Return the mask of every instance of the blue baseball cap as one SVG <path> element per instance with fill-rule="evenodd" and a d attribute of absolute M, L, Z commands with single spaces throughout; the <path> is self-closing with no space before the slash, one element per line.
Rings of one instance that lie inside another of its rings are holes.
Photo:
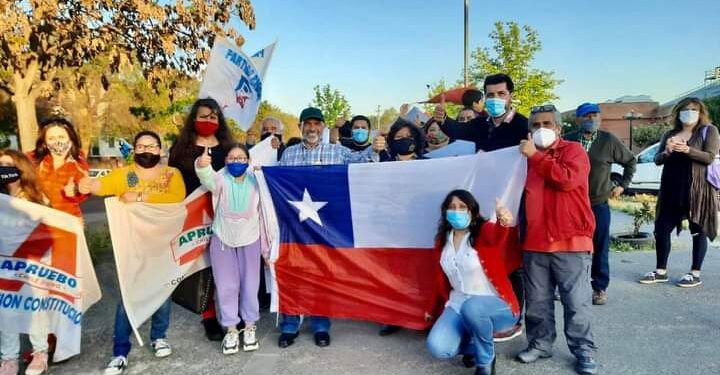
<path fill-rule="evenodd" d="M 599 107 L 597 104 L 586 102 L 577 107 L 576 112 L 576 117 L 582 117 L 588 115 L 586 114 L 595 113 L 599 113 L 601 112 Z"/>

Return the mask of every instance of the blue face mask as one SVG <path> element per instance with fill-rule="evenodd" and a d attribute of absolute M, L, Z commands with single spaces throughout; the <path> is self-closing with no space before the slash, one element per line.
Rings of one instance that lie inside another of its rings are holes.
<path fill-rule="evenodd" d="M 248 163 L 233 162 L 231 163 L 227 163 L 226 165 L 226 169 L 230 175 L 234 177 L 238 177 L 244 174 L 248 167 Z"/>
<path fill-rule="evenodd" d="M 468 211 L 464 211 L 446 210 L 446 220 L 450 223 L 453 228 L 457 230 L 466 229 L 470 224 L 471 220 Z"/>
<path fill-rule="evenodd" d="M 506 113 L 506 106 L 507 102 L 503 99 L 497 98 L 490 98 L 485 100 L 485 104 L 487 112 L 493 117 L 499 117 Z"/>
<path fill-rule="evenodd" d="M 600 125 L 600 121 L 596 119 L 592 119 L 590 120 L 585 120 L 581 122 L 581 127 L 583 131 L 589 133 L 593 133 L 598 129 Z"/>
<path fill-rule="evenodd" d="M 362 144 L 366 142 L 367 142 L 369 135 L 369 130 L 361 128 L 357 128 L 359 129 L 353 129 L 352 132 L 352 139 L 357 143 Z"/>

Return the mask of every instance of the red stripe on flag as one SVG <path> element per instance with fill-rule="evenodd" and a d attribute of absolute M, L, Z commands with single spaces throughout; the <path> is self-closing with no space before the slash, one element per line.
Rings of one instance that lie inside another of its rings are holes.
<path fill-rule="evenodd" d="M 279 257 L 275 264 L 279 293 L 279 309 L 282 313 L 312 315 L 372 321 L 415 329 L 427 329 L 431 324 L 425 320 L 426 313 L 425 309 L 434 299 L 434 258 L 432 249 L 393 249 L 383 248 L 363 249 L 359 248 L 337 249 L 322 245 L 281 244 Z"/>

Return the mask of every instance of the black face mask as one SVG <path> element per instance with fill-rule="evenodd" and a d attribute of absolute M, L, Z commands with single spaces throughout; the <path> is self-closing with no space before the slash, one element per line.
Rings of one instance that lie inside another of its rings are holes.
<path fill-rule="evenodd" d="M 20 178 L 20 172 L 18 168 L 14 166 L 0 166 L 0 185 L 4 185 L 18 181 Z"/>
<path fill-rule="evenodd" d="M 391 151 L 396 154 L 401 155 L 409 155 L 415 152 L 416 145 L 414 139 L 410 138 L 404 138 L 393 141 L 391 147 Z"/>
<path fill-rule="evenodd" d="M 159 163 L 160 159 L 160 155 L 147 152 L 139 153 L 134 155 L 134 161 L 140 166 L 144 168 L 151 168 L 155 166 Z"/>
<path fill-rule="evenodd" d="M 277 135 L 273 133 L 269 132 L 267 132 L 262 134 L 261 133 L 260 141 L 264 140 L 269 137 L 275 135 L 273 136 L 277 137 L 281 144 L 282 142 L 282 135 Z"/>

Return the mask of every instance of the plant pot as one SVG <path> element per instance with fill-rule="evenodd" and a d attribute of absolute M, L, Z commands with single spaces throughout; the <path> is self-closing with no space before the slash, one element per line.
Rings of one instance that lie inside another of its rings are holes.
<path fill-rule="evenodd" d="M 623 243 L 627 243 L 637 247 L 654 243 L 654 237 L 652 233 L 644 232 L 640 232 L 637 234 L 631 233 L 621 233 L 615 234 L 611 236 L 612 240 Z"/>

